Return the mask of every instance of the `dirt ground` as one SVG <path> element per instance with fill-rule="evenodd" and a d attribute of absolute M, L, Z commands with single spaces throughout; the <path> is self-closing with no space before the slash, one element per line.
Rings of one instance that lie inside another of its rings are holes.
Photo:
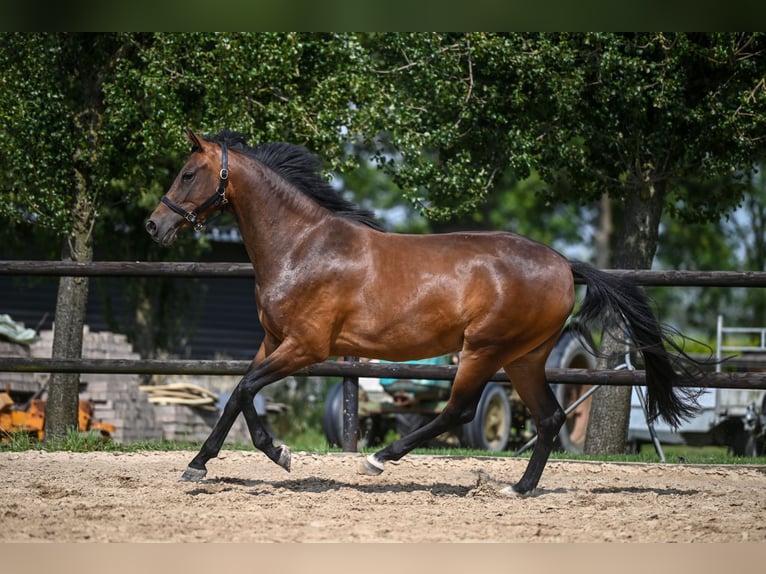
<path fill-rule="evenodd" d="M 537 491 L 526 497 L 506 497 L 498 491 L 521 476 L 527 461 L 511 459 L 409 456 L 397 463 L 388 463 L 385 472 L 376 478 L 355 473 L 360 455 L 293 453 L 292 472 L 288 474 L 257 452 L 226 451 L 208 464 L 208 477 L 198 484 L 178 481 L 193 452 L 81 453 L 0 452 L 0 542 L 37 541 L 76 542 L 202 541 L 271 542 L 597 542 L 601 541 L 656 542 L 766 542 L 766 468 L 663 464 L 615 464 L 550 461 Z"/>

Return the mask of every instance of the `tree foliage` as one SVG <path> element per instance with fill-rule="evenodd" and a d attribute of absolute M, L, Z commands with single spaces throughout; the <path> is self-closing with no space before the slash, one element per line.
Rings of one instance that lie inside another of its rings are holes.
<path fill-rule="evenodd" d="M 766 97 L 764 48 L 766 40 L 761 34 L 475 34 L 383 34 L 370 37 L 368 49 L 375 51 L 375 74 L 380 85 L 376 107 L 389 110 L 369 133 L 389 135 L 385 141 L 404 158 L 399 164 L 389 159 L 389 148 L 377 146 L 384 164 L 392 169 L 405 194 L 414 202 L 423 202 L 436 215 L 449 215 L 454 209 L 471 211 L 481 204 L 507 168 L 523 179 L 532 165 L 550 185 L 550 199 L 578 202 L 593 201 L 606 192 L 621 202 L 633 194 L 646 195 L 660 183 L 667 188 L 667 207 L 673 215 L 690 220 L 707 220 L 738 204 L 743 189 L 729 184 L 699 195 L 685 182 L 722 181 L 747 172 L 765 148 Z"/>
<path fill-rule="evenodd" d="M 669 213 L 687 221 L 707 220 L 741 201 L 743 189 L 731 183 L 733 176 L 746 176 L 753 159 L 764 149 L 764 37 L 758 34 L 559 34 L 417 33 L 409 34 L 192 33 L 186 34 L 6 34 L 2 42 L 2 140 L 5 188 L 11 200 L 0 207 L 7 218 L 34 217 L 37 222 L 66 227 L 68 208 L 63 190 L 71 187 L 72 154 L 94 158 L 92 186 L 115 222 L 128 205 L 143 210 L 153 207 L 186 150 L 180 131 L 183 125 L 210 132 L 225 126 L 250 134 L 254 142 L 290 141 L 304 145 L 325 158 L 328 170 L 347 171 L 357 165 L 354 152 L 369 150 L 400 187 L 404 196 L 432 218 L 477 211 L 505 178 L 524 180 L 533 169 L 545 184 L 538 191 L 550 202 L 588 203 L 607 192 L 620 202 L 632 193 L 647 194 L 661 181 Z M 84 130 L 85 114 L 72 112 L 71 97 L 82 98 L 83 75 L 90 75 L 99 91 L 88 96 L 103 108 L 98 121 Z M 23 194 L 17 184 L 28 179 L 30 159 L 34 157 L 37 193 Z M 694 182 L 728 182 L 701 190 Z"/>

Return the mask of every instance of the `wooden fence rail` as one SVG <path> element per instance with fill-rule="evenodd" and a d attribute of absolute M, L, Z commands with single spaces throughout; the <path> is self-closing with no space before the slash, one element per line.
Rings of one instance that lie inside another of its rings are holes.
<path fill-rule="evenodd" d="M 254 272 L 250 263 L 190 262 L 155 262 L 101 261 L 94 262 L 28 261 L 5 260 L 0 262 L 0 275 L 57 276 L 126 276 L 141 277 L 164 276 L 187 277 L 235 277 L 252 278 Z M 684 271 L 662 270 L 607 270 L 607 272 L 629 279 L 641 285 L 650 286 L 683 286 L 766 287 L 766 272 L 744 271 Z"/>
<path fill-rule="evenodd" d="M 49 261 L 5 261 L 0 261 L 0 275 L 53 276 L 87 276 L 92 277 L 115 276 L 148 277 L 170 276 L 177 277 L 235 277 L 254 278 L 252 265 L 248 263 L 192 262 L 148 262 L 108 261 L 86 262 Z"/>
<path fill-rule="evenodd" d="M 16 357 L 0 357 L 0 372 L 48 372 L 122 374 L 244 375 L 249 365 L 249 361 L 232 360 L 161 360 L 107 359 L 59 359 Z M 297 371 L 293 375 L 356 378 L 362 377 L 408 379 L 454 380 L 457 366 L 401 363 L 377 363 L 362 361 L 325 361 Z M 570 384 L 589 384 L 623 386 L 645 385 L 645 372 L 641 370 L 599 370 L 552 368 L 545 371 L 549 383 Z M 766 372 L 710 372 L 695 386 L 715 388 L 766 389 Z M 509 382 L 507 375 L 501 370 L 488 380 L 499 382 Z"/>
<path fill-rule="evenodd" d="M 152 262 L 104 261 L 83 263 L 79 262 L 0 260 L 0 275 L 54 276 L 207 277 L 231 277 L 254 278 L 250 263 L 188 262 Z M 220 374 L 243 375 L 250 363 L 246 361 L 182 361 L 95 359 L 51 359 L 0 357 L 0 371 L 31 372 L 115 373 L 144 374 Z M 358 402 L 355 393 L 359 377 L 432 379 L 453 380 L 457 367 L 448 365 L 387 364 L 352 361 L 327 361 L 306 368 L 294 374 L 308 376 L 335 376 L 344 378 L 344 418 L 342 444 L 344 450 L 356 450 L 356 409 Z M 606 270 L 645 286 L 685 286 L 766 287 L 766 272 L 728 271 Z M 624 370 L 546 369 L 546 375 L 551 383 L 634 386 L 645 384 L 645 372 Z M 710 373 L 699 386 L 714 388 L 766 389 L 766 373 L 728 373 Z M 506 374 L 499 372 L 490 380 L 508 382 Z"/>

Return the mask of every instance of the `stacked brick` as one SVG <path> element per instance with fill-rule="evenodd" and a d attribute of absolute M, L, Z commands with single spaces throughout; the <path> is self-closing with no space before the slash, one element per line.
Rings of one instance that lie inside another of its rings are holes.
<path fill-rule="evenodd" d="M 107 422 L 116 427 L 113 437 L 116 442 L 129 443 L 145 440 L 153 440 L 161 438 L 161 428 L 157 422 L 153 406 L 149 403 L 147 395 L 139 390 L 140 382 L 139 375 L 83 373 L 80 377 L 80 400 L 90 400 L 94 406 L 93 420 Z M 98 359 L 140 359 L 139 355 L 134 352 L 125 335 L 109 332 L 92 332 L 85 326 L 83 336 L 83 357 Z M 39 357 L 51 357 L 53 331 L 42 331 L 40 335 L 40 339 L 31 346 L 31 355 Z"/>
<path fill-rule="evenodd" d="M 0 391 L 4 391 L 8 390 L 31 395 L 38 391 L 48 378 L 48 374 L 34 373 L 0 372 Z M 32 356 L 30 348 L 27 346 L 0 339 L 0 356 L 9 357 L 22 357 L 27 358 Z"/>
<path fill-rule="evenodd" d="M 203 441 L 209 434 L 218 417 L 218 412 L 189 407 L 184 405 L 168 405 L 157 404 L 153 405 L 157 420 L 162 430 L 162 439 L 167 440 L 173 440 L 186 442 Z"/>

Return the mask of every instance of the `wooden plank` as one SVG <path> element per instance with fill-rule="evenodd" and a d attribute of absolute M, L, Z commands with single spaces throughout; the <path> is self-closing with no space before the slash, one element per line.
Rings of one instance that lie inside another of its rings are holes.
<path fill-rule="evenodd" d="M 0 260 L 0 275 L 71 276 L 143 276 L 208 277 L 233 277 L 254 278 L 251 263 L 202 262 L 162 262 L 96 261 L 92 262 L 30 261 Z M 766 287 L 766 272 L 748 271 L 647 270 L 631 270 L 617 269 L 604 271 L 646 286 L 715 286 L 742 287 Z"/>
<path fill-rule="evenodd" d="M 209 277 L 235 277 L 254 278 L 254 272 L 251 263 L 189 262 L 130 262 L 116 261 L 108 262 L 102 261 L 92 262 L 44 261 L 0 261 L 0 275 L 59 276 L 142 276 Z"/>
<path fill-rule="evenodd" d="M 632 281 L 637 284 L 647 286 L 695 286 L 699 287 L 710 286 L 735 287 L 766 287 L 766 272 L 744 271 L 703 271 L 681 270 L 622 270 L 604 270 L 607 272 Z M 578 284 L 583 282 L 577 280 Z"/>
<path fill-rule="evenodd" d="M 234 361 L 214 360 L 208 361 L 162 360 L 98 359 L 52 359 L 17 357 L 0 357 L 0 372 L 68 372 L 73 373 L 174 374 L 243 375 L 250 365 L 250 361 Z M 394 378 L 412 379 L 453 380 L 457 369 L 456 365 L 432 365 L 420 364 L 325 361 L 297 371 L 294 375 L 311 376 Z M 614 385 L 619 386 L 645 385 L 645 371 L 569 369 L 545 369 L 549 383 Z M 691 386 L 719 388 L 766 389 L 766 372 L 711 372 L 706 374 L 705 380 Z M 507 375 L 502 370 L 489 379 L 499 382 L 509 382 Z"/>

